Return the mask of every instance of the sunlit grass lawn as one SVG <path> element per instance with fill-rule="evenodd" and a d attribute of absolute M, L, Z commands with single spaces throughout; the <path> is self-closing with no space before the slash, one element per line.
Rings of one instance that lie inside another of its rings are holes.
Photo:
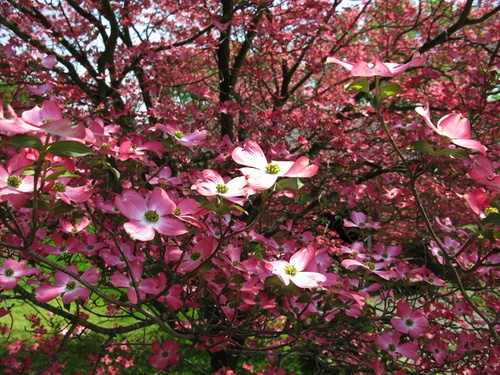
<path fill-rule="evenodd" d="M 150 345 L 156 335 L 156 328 L 148 327 L 126 334 L 116 335 L 110 342 L 106 336 L 93 332 L 86 331 L 82 334 L 74 333 L 74 338 L 70 340 L 62 355 L 58 359 L 58 363 L 65 363 L 65 368 L 59 371 L 64 375 L 71 375 L 77 372 L 85 374 L 94 369 L 93 365 L 89 364 L 89 356 L 110 355 L 101 359 L 101 367 L 120 367 L 120 374 L 153 374 L 157 373 L 148 363 L 148 359 L 153 353 Z M 8 344 L 12 344 L 20 340 L 28 340 L 28 347 L 32 347 L 34 333 L 30 322 L 25 316 L 39 312 L 38 316 L 42 318 L 42 324 L 47 330 L 47 338 L 59 332 L 66 327 L 64 320 L 23 301 L 16 301 L 9 304 L 11 314 L 2 318 L 0 324 L 5 324 L 12 331 L 0 337 L 0 358 L 5 356 L 8 352 Z M 193 357 L 193 352 L 183 347 L 182 359 L 180 364 L 160 373 L 177 374 L 209 374 L 209 357 L 207 353 L 199 351 Z M 32 359 L 34 368 L 38 369 L 47 365 L 51 359 L 54 353 L 44 353 L 42 349 L 37 351 L 23 351 L 17 359 L 21 362 L 25 355 L 29 355 Z M 105 315 L 106 310 L 103 306 L 101 311 L 93 311 L 98 314 L 89 320 L 93 323 L 108 327 L 118 324 L 125 326 L 137 322 L 132 318 L 123 317 L 120 321 L 109 322 L 104 319 L 100 321 L 97 315 Z M 107 345 L 112 345 L 126 342 L 130 344 L 129 352 L 120 350 L 120 346 L 116 346 L 112 353 L 108 353 L 102 350 Z M 125 361 L 134 359 L 134 367 L 127 368 L 123 365 Z M 1 363 L 0 370 L 4 370 Z M 117 360 L 121 355 L 122 359 Z"/>

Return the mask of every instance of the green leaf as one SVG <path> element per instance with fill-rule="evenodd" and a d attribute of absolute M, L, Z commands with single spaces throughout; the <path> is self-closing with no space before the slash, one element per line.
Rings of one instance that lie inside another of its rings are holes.
<path fill-rule="evenodd" d="M 60 141 L 53 143 L 48 147 L 47 152 L 54 155 L 60 156 L 79 157 L 87 155 L 91 153 L 87 146 L 79 142 L 73 141 Z"/>
<path fill-rule="evenodd" d="M 345 91 L 352 90 L 366 93 L 368 94 L 370 90 L 369 89 L 369 82 L 368 80 L 365 76 L 364 78 L 360 78 L 355 80 L 349 84 L 345 86 Z"/>
<path fill-rule="evenodd" d="M 54 180 L 60 178 L 68 177 L 73 178 L 80 177 L 79 175 L 71 172 L 66 169 L 66 168 L 63 167 L 59 168 L 60 167 L 52 169 L 52 170 L 56 169 L 60 169 L 59 171 L 52 173 L 47 177 L 47 180 Z"/>
<path fill-rule="evenodd" d="M 500 224 L 500 213 L 489 213 L 486 218 L 482 220 L 482 223 L 485 224 L 496 224 L 496 225 Z"/>
<path fill-rule="evenodd" d="M 299 189 L 303 187 L 303 183 L 297 178 L 285 178 L 287 179 L 282 179 L 277 182 L 277 190 L 295 190 Z"/>
<path fill-rule="evenodd" d="M 429 143 L 424 140 L 417 140 L 419 141 L 412 142 L 409 147 L 413 149 L 416 149 L 422 152 L 426 153 L 430 155 L 434 155 L 434 151 L 430 145 L 429 144 Z"/>
<path fill-rule="evenodd" d="M 384 82 L 386 81 L 382 82 L 380 86 L 381 98 L 384 98 L 394 96 L 399 94 L 404 91 L 403 90 L 398 84 L 390 82 Z"/>
<path fill-rule="evenodd" d="M 469 157 L 469 153 L 466 150 L 454 148 L 445 148 L 436 152 L 436 156 L 450 156 L 457 159 L 464 159 Z"/>
<path fill-rule="evenodd" d="M 17 148 L 32 148 L 42 152 L 43 148 L 43 145 L 41 141 L 38 137 L 18 134 L 18 135 L 13 136 L 7 143 Z"/>

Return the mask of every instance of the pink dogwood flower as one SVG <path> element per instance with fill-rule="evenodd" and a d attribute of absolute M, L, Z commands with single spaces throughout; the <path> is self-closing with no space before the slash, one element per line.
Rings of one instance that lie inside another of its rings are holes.
<path fill-rule="evenodd" d="M 31 275 L 40 273 L 39 269 L 33 268 L 26 268 L 27 260 L 16 261 L 16 260 L 10 258 L 5 260 L 4 264 L 0 268 L 0 288 L 3 288 L 5 290 L 12 290 L 17 285 L 19 277 Z"/>
<path fill-rule="evenodd" d="M 164 131 L 175 139 L 177 143 L 191 149 L 202 146 L 205 141 L 207 134 L 207 130 L 200 130 L 196 129 L 193 133 L 186 133 L 181 130 L 177 125 L 173 124 L 162 125 L 160 124 L 156 124 L 155 129 L 163 130 Z"/>
<path fill-rule="evenodd" d="M 298 158 L 295 162 L 289 161 L 274 161 L 268 162 L 262 150 L 258 144 L 251 140 L 245 142 L 243 147 L 238 147 L 233 150 L 232 155 L 233 160 L 237 163 L 246 166 L 240 169 L 243 174 L 247 177 L 249 185 L 256 190 L 264 190 L 272 187 L 279 177 L 312 177 L 318 172 L 318 166 L 311 165 L 308 158 L 303 156 Z"/>
<path fill-rule="evenodd" d="M 377 336 L 375 340 L 375 344 L 382 349 L 388 352 L 395 361 L 401 355 L 414 360 L 418 360 L 419 356 L 417 352 L 418 350 L 418 345 L 414 342 L 400 343 L 401 333 L 394 331 L 386 331 Z"/>
<path fill-rule="evenodd" d="M 38 132 L 48 133 L 64 137 L 78 138 L 83 139 L 86 134 L 85 128 L 81 123 L 73 127 L 69 119 L 63 118 L 62 113 L 59 107 L 55 102 L 45 100 L 41 108 L 37 106 L 29 110 L 22 113 L 22 120 L 25 122 L 38 128 Z"/>
<path fill-rule="evenodd" d="M 155 354 L 149 358 L 149 365 L 160 371 L 165 369 L 169 365 L 173 365 L 177 364 L 179 357 L 178 351 L 180 347 L 180 343 L 172 340 L 166 340 L 160 345 L 157 340 L 152 344 L 152 348 Z"/>
<path fill-rule="evenodd" d="M 198 193 L 204 196 L 220 196 L 236 203 L 241 203 L 245 201 L 242 197 L 246 197 L 249 193 L 247 186 L 248 184 L 246 178 L 242 176 L 231 179 L 223 179 L 219 173 L 211 169 L 202 170 L 202 178 L 191 187 L 199 192 Z"/>
<path fill-rule="evenodd" d="M 428 126 L 432 128 L 437 133 L 450 139 L 455 145 L 469 149 L 480 153 L 485 157 L 487 148 L 477 141 L 470 139 L 471 134 L 470 121 L 458 113 L 452 113 L 445 116 L 438 120 L 437 127 L 433 124 L 430 118 L 430 112 L 428 108 L 418 107 L 414 110 L 423 117 Z"/>
<path fill-rule="evenodd" d="M 145 198 L 139 193 L 133 190 L 127 190 L 123 192 L 121 196 L 116 197 L 115 202 L 120 212 L 131 221 L 124 224 L 125 231 L 134 239 L 142 241 L 149 241 L 153 240 L 156 232 L 165 235 L 173 236 L 183 234 L 187 232 L 186 227 L 179 221 L 169 217 L 168 216 L 174 213 L 176 208 L 175 204 L 164 190 L 160 188 L 156 188 Z"/>
<path fill-rule="evenodd" d="M 281 260 L 271 261 L 266 264 L 266 268 L 281 279 L 285 285 L 289 285 L 290 281 L 291 281 L 297 286 L 301 288 L 316 288 L 320 287 L 322 282 L 326 281 L 327 277 L 323 274 L 315 272 L 310 272 L 304 271 L 314 258 L 315 256 L 315 250 L 311 247 L 307 247 L 298 251 L 292 255 L 289 261 Z"/>
<path fill-rule="evenodd" d="M 412 310 L 409 302 L 405 301 L 399 301 L 397 305 L 397 318 L 391 318 L 391 324 L 397 331 L 401 333 L 405 333 L 409 334 L 412 338 L 417 339 L 428 330 L 429 324 L 428 320 L 425 318 L 424 313 L 420 310 Z"/>
<path fill-rule="evenodd" d="M 55 284 L 53 285 L 47 282 L 43 284 L 35 290 L 35 296 L 38 302 L 47 302 L 52 300 L 62 294 L 62 301 L 64 304 L 68 304 L 77 299 L 80 299 L 86 301 L 90 295 L 90 291 L 74 278 L 61 271 L 56 271 L 54 276 Z M 97 282 L 100 276 L 100 272 L 98 271 L 97 267 L 93 266 L 82 274 L 81 278 L 92 285 Z M 74 266 L 69 266 L 67 269 L 78 275 L 78 269 Z"/>
<path fill-rule="evenodd" d="M 344 219 L 343 223 L 345 227 L 349 228 L 350 227 L 356 227 L 362 230 L 369 229 L 373 229 L 377 230 L 380 229 L 380 223 L 376 222 L 369 222 L 367 221 L 367 217 L 364 213 L 352 211 L 350 215 L 351 220 L 347 219 Z"/>
<path fill-rule="evenodd" d="M 413 56 L 411 61 L 405 64 L 387 63 L 389 62 L 384 63 L 378 59 L 373 62 L 360 61 L 356 63 L 348 62 L 344 62 L 333 57 L 328 57 L 325 63 L 334 63 L 340 65 L 350 71 L 352 76 L 357 77 L 370 77 L 374 76 L 391 77 L 402 75 L 408 68 L 420 66 L 425 63 L 427 57 L 422 57 L 417 51 Z"/>

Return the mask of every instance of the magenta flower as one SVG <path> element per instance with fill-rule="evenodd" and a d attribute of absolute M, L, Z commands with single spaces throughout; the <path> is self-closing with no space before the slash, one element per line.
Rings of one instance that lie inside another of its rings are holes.
<path fill-rule="evenodd" d="M 165 340 L 161 345 L 156 341 L 152 344 L 152 348 L 155 354 L 149 358 L 149 365 L 160 371 L 165 369 L 169 365 L 173 365 L 177 364 L 179 357 L 178 351 L 180 347 L 180 343 L 170 340 Z"/>
<path fill-rule="evenodd" d="M 385 63 L 379 60 L 375 60 L 375 62 L 368 62 L 362 61 L 355 63 L 341 61 L 333 57 L 328 57 L 325 63 L 335 63 L 345 68 L 350 71 L 352 76 L 357 77 L 370 77 L 374 76 L 391 77 L 402 75 L 408 68 L 420 66 L 425 63 L 427 57 L 422 57 L 417 51 L 413 56 L 411 61 L 405 64 Z"/>
<path fill-rule="evenodd" d="M 175 139 L 177 143 L 186 147 L 190 148 L 202 146 L 204 142 L 207 135 L 207 130 L 198 130 L 198 129 L 191 133 L 186 133 L 180 130 L 179 126 L 172 124 L 163 125 L 159 124 L 156 124 L 155 127 L 156 128 L 164 131 Z"/>
<path fill-rule="evenodd" d="M 16 115 L 13 109 L 9 105 L 8 111 L 12 119 L 5 119 L 2 114 L 4 113 L 0 102 L 0 131 L 4 131 L 15 134 L 31 132 L 48 133 L 64 137 L 79 138 L 83 139 L 86 134 L 85 128 L 81 123 L 73 127 L 70 120 L 62 117 L 62 113 L 57 104 L 51 101 L 45 101 L 41 108 L 36 106 L 30 110 L 23 112 L 21 118 Z"/>
<path fill-rule="evenodd" d="M 384 262 L 378 262 L 376 263 L 371 261 L 367 261 L 363 262 L 358 260 L 352 259 L 346 259 L 341 262 L 342 266 L 350 270 L 356 269 L 360 267 L 367 269 L 370 272 L 377 275 L 382 278 L 386 280 L 390 280 L 391 278 L 395 276 L 395 272 L 391 270 L 386 269 L 388 263 Z"/>
<path fill-rule="evenodd" d="M 274 161 L 268 162 L 262 150 L 258 144 L 251 140 L 244 142 L 244 147 L 238 147 L 233 150 L 232 155 L 233 160 L 237 163 L 246 166 L 248 166 L 240 169 L 243 174 L 247 177 L 249 185 L 257 190 L 264 190 L 270 188 L 276 182 L 278 177 L 312 177 L 317 173 L 318 167 L 310 164 L 308 157 L 301 157 L 294 162 L 290 161 Z"/>
<path fill-rule="evenodd" d="M 344 218 L 343 224 L 344 222 L 344 227 L 348 228 L 351 227 L 356 227 L 362 230 L 369 229 L 374 229 L 376 230 L 380 228 L 380 223 L 376 222 L 369 222 L 367 221 L 367 217 L 364 213 L 352 211 L 350 215 L 351 220 L 345 219 Z"/>
<path fill-rule="evenodd" d="M 394 331 L 385 331 L 375 339 L 375 344 L 379 347 L 388 352 L 395 361 L 401 355 L 414 360 L 418 360 L 419 356 L 417 352 L 419 348 L 415 342 L 409 342 L 400 344 L 401 333 Z"/>
<path fill-rule="evenodd" d="M 72 128 L 70 119 L 63 118 L 62 113 L 58 105 L 51 101 L 44 101 L 44 102 L 41 108 L 37 106 L 29 110 L 22 113 L 22 120 L 31 125 L 38 127 L 38 132 L 48 133 L 65 137 L 78 138 L 83 139 L 86 134 L 85 128 L 81 123 Z"/>
<path fill-rule="evenodd" d="M 234 178 L 230 180 L 226 179 L 223 179 L 219 173 L 211 169 L 202 170 L 202 178 L 195 183 L 192 187 L 193 190 L 196 189 L 198 193 L 204 196 L 220 196 L 236 203 L 241 203 L 246 200 L 240 197 L 246 197 L 249 193 L 247 186 L 247 179 L 243 176 Z"/>
<path fill-rule="evenodd" d="M 41 273 L 38 269 L 34 268 L 26 268 L 27 260 L 16 261 L 16 260 L 10 258 L 5 260 L 4 264 L 0 268 L 0 288 L 3 288 L 5 290 L 12 290 L 17 285 L 19 277 Z"/>
<path fill-rule="evenodd" d="M 130 262 L 131 271 L 129 275 L 119 274 L 115 274 L 110 277 L 110 283 L 115 286 L 127 288 L 127 296 L 130 302 L 136 304 L 139 300 L 144 300 L 147 294 L 157 295 L 166 287 L 166 276 L 162 273 L 157 274 L 155 277 L 150 277 L 142 280 L 143 270 L 143 266 L 139 261 Z"/>
<path fill-rule="evenodd" d="M 169 198 L 167 193 L 162 188 L 155 188 L 145 199 L 137 192 L 133 190 L 125 190 L 120 197 L 116 197 L 115 202 L 120 212 L 131 221 L 124 224 L 124 229 L 134 240 L 147 241 L 153 240 L 156 232 L 161 234 L 170 236 L 183 234 L 187 232 L 186 228 L 181 222 L 167 216 L 175 212 L 176 206 L 174 202 Z"/>
<path fill-rule="evenodd" d="M 398 318 L 391 318 L 391 324 L 397 331 L 401 333 L 405 333 L 409 334 L 412 338 L 416 339 L 426 332 L 428 331 L 429 324 L 427 319 L 424 317 L 424 313 L 420 310 L 412 310 L 409 302 L 405 301 L 399 301 L 397 305 L 397 314 Z"/>
<path fill-rule="evenodd" d="M 35 296 L 38 302 L 47 302 L 52 300 L 62 294 L 62 301 L 64 304 L 68 304 L 77 299 L 80 299 L 86 301 L 90 295 L 90 291 L 84 287 L 81 283 L 72 277 L 60 271 L 57 271 L 54 276 L 55 284 L 53 285 L 47 282 L 43 284 L 35 290 Z M 97 268 L 94 266 L 82 274 L 81 278 L 92 285 L 97 282 L 100 276 L 100 274 Z M 78 269 L 74 266 L 69 266 L 67 269 L 78 275 Z"/>
<path fill-rule="evenodd" d="M 285 285 L 289 285 L 290 281 L 291 281 L 297 286 L 301 288 L 316 288 L 320 287 L 322 282 L 326 281 L 327 277 L 323 274 L 315 272 L 308 272 L 304 271 L 314 258 L 315 256 L 315 250 L 311 247 L 307 247 L 298 251 L 290 257 L 290 261 L 281 260 L 271 261 L 266 264 L 266 268 L 281 279 Z"/>
<path fill-rule="evenodd" d="M 452 143 L 458 146 L 470 149 L 470 150 L 479 152 L 485 157 L 487 148 L 477 141 L 470 139 L 471 134 L 470 123 L 468 119 L 457 113 L 452 113 L 445 116 L 438 120 L 437 127 L 433 124 L 430 118 L 430 112 L 428 108 L 418 107 L 414 110 L 423 117 L 428 126 L 432 128 L 437 133 L 450 139 Z"/>

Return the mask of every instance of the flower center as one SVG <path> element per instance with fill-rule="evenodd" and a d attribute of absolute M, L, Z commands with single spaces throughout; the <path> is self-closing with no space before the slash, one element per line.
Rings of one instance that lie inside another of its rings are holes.
<path fill-rule="evenodd" d="M 22 183 L 22 179 L 20 177 L 16 176 L 9 176 L 7 179 L 7 185 L 14 188 L 18 188 L 21 184 Z"/>
<path fill-rule="evenodd" d="M 392 352 L 393 352 L 397 349 L 396 345 L 392 344 L 389 344 L 388 346 L 388 350 Z"/>
<path fill-rule="evenodd" d="M 176 216 L 180 216 L 181 214 L 181 210 L 178 208 L 177 207 L 174 211 L 174 215 Z"/>
<path fill-rule="evenodd" d="M 218 194 L 219 193 L 223 194 L 227 193 L 229 189 L 226 184 L 221 183 L 216 186 L 216 190 Z"/>
<path fill-rule="evenodd" d="M 271 163 L 266 166 L 266 172 L 269 174 L 278 174 L 280 171 L 280 167 L 276 164 Z"/>
<path fill-rule="evenodd" d="M 48 118 L 47 119 L 43 119 L 42 122 L 42 124 L 46 124 L 50 123 L 54 121 L 54 119 Z"/>
<path fill-rule="evenodd" d="M 6 269 L 4 272 L 4 275 L 8 277 L 12 277 L 14 274 L 14 270 L 10 269 Z"/>
<path fill-rule="evenodd" d="M 291 265 L 287 265 L 286 267 L 285 265 L 285 273 L 288 275 L 293 276 L 297 274 L 298 272 L 297 268 L 295 266 Z"/>
<path fill-rule="evenodd" d="M 199 252 L 193 252 L 195 253 L 191 254 L 190 258 L 193 260 L 197 260 L 201 257 L 201 253 Z"/>
<path fill-rule="evenodd" d="M 407 319 L 405 322 L 405 324 L 409 327 L 415 326 L 414 325 L 414 320 L 412 319 Z"/>
<path fill-rule="evenodd" d="M 154 223 L 159 221 L 159 214 L 154 210 L 148 210 L 144 215 L 145 219 L 149 222 Z"/>
<path fill-rule="evenodd" d="M 367 62 L 367 67 L 371 69 L 374 68 L 375 64 L 371 62 L 369 62 L 368 64 Z"/>
<path fill-rule="evenodd" d="M 368 269 L 372 270 L 372 271 L 376 269 L 376 267 L 374 263 L 369 261 L 365 263 L 368 268 Z"/>
<path fill-rule="evenodd" d="M 76 287 L 76 283 L 73 281 L 71 281 L 67 283 L 66 286 L 66 290 L 72 290 Z"/>
<path fill-rule="evenodd" d="M 58 181 L 58 182 L 55 183 L 53 187 L 55 191 L 60 192 L 62 193 L 66 191 L 66 186 L 62 183 Z"/>
<path fill-rule="evenodd" d="M 178 139 L 182 139 L 184 137 L 184 133 L 182 131 L 178 130 L 177 130 L 173 132 L 174 136 Z"/>

